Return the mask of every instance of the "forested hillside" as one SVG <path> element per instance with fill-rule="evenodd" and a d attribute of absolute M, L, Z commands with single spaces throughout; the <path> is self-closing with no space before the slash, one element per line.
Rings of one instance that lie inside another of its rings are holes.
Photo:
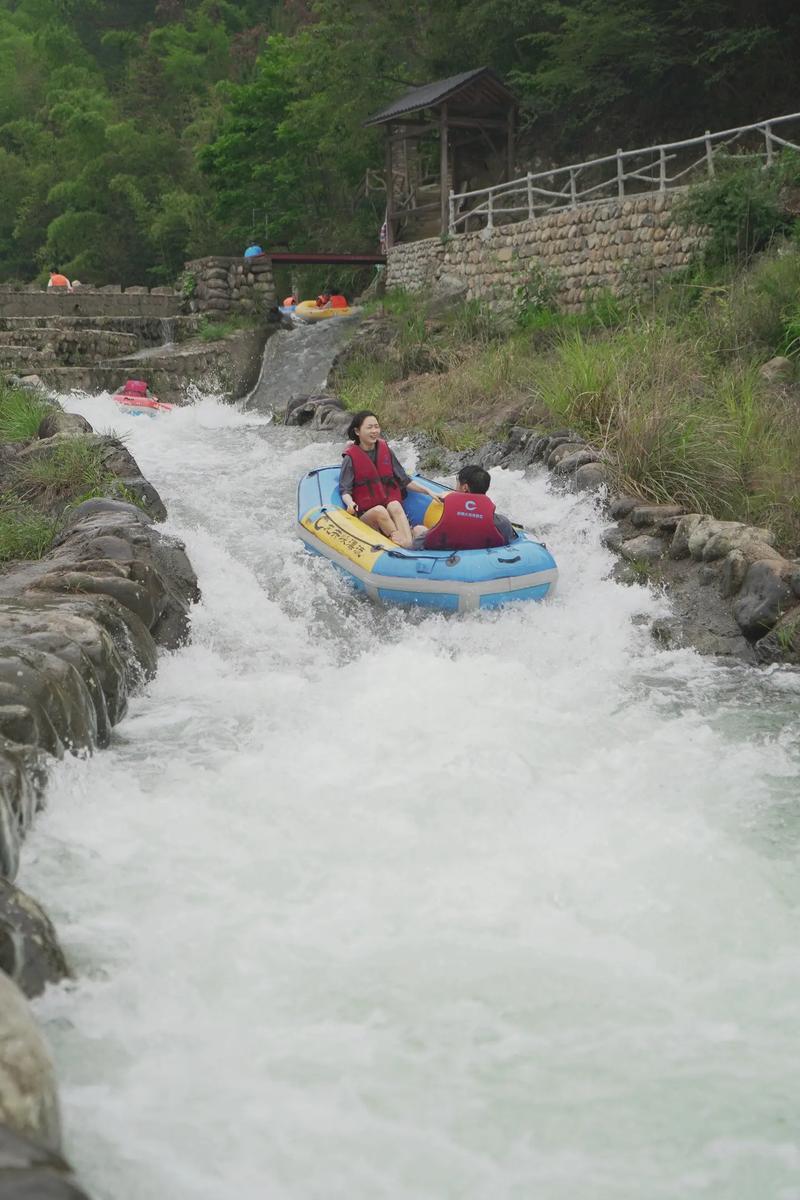
<path fill-rule="evenodd" d="M 374 245 L 383 207 L 379 196 L 363 197 L 365 167 L 383 163 L 379 135 L 363 129 L 362 118 L 413 85 L 480 65 L 491 65 L 515 88 L 522 102 L 520 165 L 681 135 L 800 109 L 795 69 L 800 47 L 800 10 L 792 0 L 766 0 L 759 6 L 737 0 L 381 0 L 13 0 L 0 0 L 0 278 L 29 280 L 53 262 L 87 282 L 171 282 L 186 257 L 211 252 L 239 252 L 254 228 L 263 237 L 263 212 L 269 217 L 269 240 L 293 247 L 353 249 Z"/>

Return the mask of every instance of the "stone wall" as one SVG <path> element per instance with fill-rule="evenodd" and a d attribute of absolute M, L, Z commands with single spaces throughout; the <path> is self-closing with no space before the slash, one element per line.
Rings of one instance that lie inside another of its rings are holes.
<path fill-rule="evenodd" d="M 554 284 L 557 302 L 567 311 L 582 308 L 595 289 L 622 290 L 687 265 L 693 253 L 703 245 L 704 233 L 700 228 L 684 229 L 671 224 L 671 207 L 679 193 L 656 193 L 615 201 L 595 202 L 515 224 L 458 235 L 448 239 L 433 238 L 392 247 L 388 254 L 387 287 L 416 291 L 431 289 L 442 275 L 461 279 L 468 285 L 467 297 L 500 304 L 508 300 L 517 286 L 528 284 L 533 290 L 542 282 Z"/>
<path fill-rule="evenodd" d="M 265 255 L 247 260 L 241 257 L 211 256 L 185 263 L 185 277 L 194 278 L 194 288 L 189 297 L 190 311 L 237 315 L 259 315 L 276 305 L 276 294 L 270 257 Z"/>
<path fill-rule="evenodd" d="M 181 312 L 182 300 L 171 288 L 155 289 L 137 287 L 124 290 L 115 285 L 104 289 L 80 288 L 72 293 L 34 288 L 23 290 L 0 287 L 0 317 L 138 317 L 167 318 L 176 316 Z"/>

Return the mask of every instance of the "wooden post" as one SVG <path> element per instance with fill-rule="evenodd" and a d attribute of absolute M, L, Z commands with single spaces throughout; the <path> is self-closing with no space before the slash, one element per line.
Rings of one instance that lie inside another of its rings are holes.
<path fill-rule="evenodd" d="M 385 163 L 386 185 L 386 242 L 387 252 L 394 244 L 394 187 L 392 141 L 391 123 L 387 127 L 386 158 Z"/>
<path fill-rule="evenodd" d="M 659 190 L 663 192 L 666 190 L 666 156 L 664 147 L 662 146 L 659 150 Z"/>
<path fill-rule="evenodd" d="M 448 136 L 447 105 L 445 101 L 440 108 L 440 182 L 441 204 L 441 236 L 447 235 L 449 223 L 448 202 L 449 192 L 448 157 Z"/>
<path fill-rule="evenodd" d="M 713 149 L 710 131 L 706 130 L 705 133 L 705 144 L 708 173 L 710 178 L 715 178 L 715 165 L 713 159 Z"/>
<path fill-rule="evenodd" d="M 570 203 L 573 208 L 577 206 L 577 197 L 576 176 L 574 168 L 570 168 L 569 178 L 570 188 Z"/>
<path fill-rule="evenodd" d="M 623 152 L 621 148 L 618 148 L 616 155 L 618 194 L 618 198 L 623 199 L 625 194 L 624 183 Z"/>
<path fill-rule="evenodd" d="M 772 166 L 774 157 L 773 150 L 773 144 L 771 132 L 771 125 L 767 121 L 764 128 L 766 145 L 766 157 L 767 165 Z"/>
<path fill-rule="evenodd" d="M 532 219 L 534 215 L 534 206 L 533 193 L 532 176 L 529 171 L 526 178 L 527 186 L 528 219 Z"/>

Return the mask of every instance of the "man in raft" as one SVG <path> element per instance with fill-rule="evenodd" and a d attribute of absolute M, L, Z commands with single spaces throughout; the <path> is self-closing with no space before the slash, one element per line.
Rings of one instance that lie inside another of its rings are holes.
<path fill-rule="evenodd" d="M 344 294 L 332 292 L 328 290 L 321 292 L 316 301 L 316 307 L 320 309 L 337 308 L 343 309 L 349 307 L 348 300 Z"/>
<path fill-rule="evenodd" d="M 412 548 L 434 550 L 459 550 L 484 549 L 506 545 L 516 537 L 511 521 L 503 515 L 496 512 L 494 505 L 487 494 L 491 481 L 489 473 L 478 465 L 467 465 L 458 472 L 456 491 L 436 497 L 443 504 L 443 513 L 436 525 L 429 529 L 424 526 L 414 526 Z"/>

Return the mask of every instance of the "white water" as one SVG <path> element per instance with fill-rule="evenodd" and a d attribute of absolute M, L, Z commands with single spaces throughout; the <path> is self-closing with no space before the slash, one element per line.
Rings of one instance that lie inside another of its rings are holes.
<path fill-rule="evenodd" d="M 551 494 L 544 478 L 496 471 L 493 490 L 502 509 L 546 532 L 562 572 L 556 601 L 472 618 L 410 617 L 351 596 L 325 561 L 306 556 L 293 534 L 295 480 L 306 469 L 335 459 L 339 449 L 206 401 L 157 421 L 119 415 L 108 400 L 75 402 L 97 427 L 123 428 L 142 469 L 160 490 L 204 585 L 191 647 L 163 659 L 158 677 L 117 730 L 112 750 L 58 766 L 20 880 L 53 914 L 78 978 L 38 1003 L 59 1064 L 69 1152 L 95 1200 L 654 1200 L 796 1200 L 800 1197 L 798 875 L 798 675 L 720 667 L 688 653 L 657 652 L 642 621 L 664 602 L 606 579 L 611 562 L 587 500 Z"/>

